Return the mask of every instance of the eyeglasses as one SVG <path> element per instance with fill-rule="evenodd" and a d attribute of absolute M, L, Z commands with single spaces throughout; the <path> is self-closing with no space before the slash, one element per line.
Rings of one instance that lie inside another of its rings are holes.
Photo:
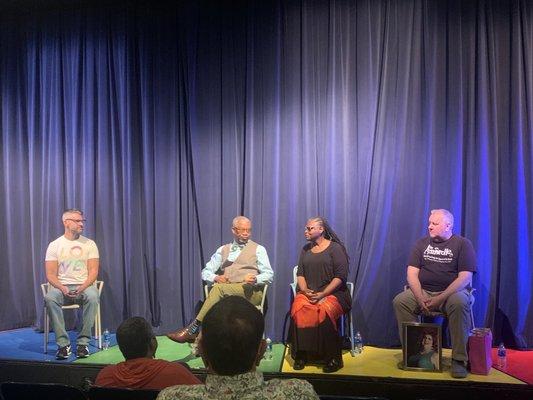
<path fill-rule="evenodd" d="M 79 224 L 80 223 L 84 223 L 88 220 L 84 219 L 76 219 L 75 219 L 68 218 L 64 220 L 67 220 L 72 221 Z"/>
<path fill-rule="evenodd" d="M 305 230 L 309 232 L 313 230 L 314 229 L 318 228 L 317 226 L 313 226 L 309 227 L 311 226 L 307 226 L 306 225 Z"/>
<path fill-rule="evenodd" d="M 237 232 L 242 232 L 251 233 L 252 229 L 253 228 L 243 228 L 231 227 Z"/>

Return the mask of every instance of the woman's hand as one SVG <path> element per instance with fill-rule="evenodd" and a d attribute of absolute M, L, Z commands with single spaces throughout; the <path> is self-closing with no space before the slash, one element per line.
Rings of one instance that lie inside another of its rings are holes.
<path fill-rule="evenodd" d="M 309 299 L 312 304 L 316 304 L 317 303 L 325 297 L 325 296 L 324 292 L 314 292 L 309 296 L 308 297 Z"/>
<path fill-rule="evenodd" d="M 313 290 L 309 289 L 307 289 L 299 291 L 306 296 L 310 301 L 311 299 L 311 298 L 314 294 L 315 292 Z"/>

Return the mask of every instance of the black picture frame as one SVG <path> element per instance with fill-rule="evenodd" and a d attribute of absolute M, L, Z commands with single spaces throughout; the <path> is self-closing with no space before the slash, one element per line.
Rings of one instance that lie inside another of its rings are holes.
<path fill-rule="evenodd" d="M 438 324 L 411 322 L 406 322 L 402 324 L 404 341 L 402 346 L 403 356 L 403 364 L 405 370 L 437 372 L 442 371 L 442 337 L 441 326 Z"/>

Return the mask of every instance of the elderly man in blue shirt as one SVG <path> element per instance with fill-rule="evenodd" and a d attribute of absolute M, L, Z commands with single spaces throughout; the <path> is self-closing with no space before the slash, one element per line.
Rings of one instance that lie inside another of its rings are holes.
<path fill-rule="evenodd" d="M 266 249 L 262 246 L 250 240 L 252 225 L 251 221 L 243 215 L 233 218 L 232 231 L 234 238 L 233 242 L 219 247 L 202 271 L 202 279 L 213 286 L 207 298 L 195 319 L 190 325 L 175 332 L 167 334 L 168 338 L 179 343 L 193 342 L 198 335 L 202 321 L 209 309 L 224 297 L 237 295 L 245 298 L 255 305 L 260 305 L 263 294 L 264 285 L 272 282 L 274 273 L 271 267 Z"/>

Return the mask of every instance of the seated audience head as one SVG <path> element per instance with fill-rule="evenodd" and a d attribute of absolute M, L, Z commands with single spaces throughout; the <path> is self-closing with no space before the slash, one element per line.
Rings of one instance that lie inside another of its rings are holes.
<path fill-rule="evenodd" d="M 264 319 L 260 311 L 245 298 L 238 296 L 229 296 L 222 299 L 210 309 L 203 320 L 199 343 L 199 348 L 203 361 L 210 370 L 219 375 L 231 376 L 254 371 L 262 358 L 266 345 L 262 337 L 264 329 Z"/>
<path fill-rule="evenodd" d="M 154 358 L 157 348 L 157 341 L 153 333 L 152 328 L 148 322 L 143 317 L 131 317 L 122 322 L 118 328 L 116 334 L 116 336 L 119 348 L 126 360 L 138 358 Z"/>

